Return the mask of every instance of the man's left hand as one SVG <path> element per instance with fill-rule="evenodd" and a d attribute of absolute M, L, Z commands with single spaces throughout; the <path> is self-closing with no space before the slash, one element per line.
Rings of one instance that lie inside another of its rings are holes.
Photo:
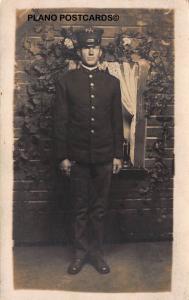
<path fill-rule="evenodd" d="M 118 174 L 119 172 L 122 167 L 122 160 L 120 159 L 114 158 L 113 161 L 113 174 Z"/>

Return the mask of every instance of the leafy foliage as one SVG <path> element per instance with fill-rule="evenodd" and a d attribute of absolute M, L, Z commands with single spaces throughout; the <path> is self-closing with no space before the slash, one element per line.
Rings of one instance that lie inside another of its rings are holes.
<path fill-rule="evenodd" d="M 139 192 L 144 195 L 151 193 L 161 185 L 169 181 L 170 179 L 170 171 L 164 161 L 166 157 L 166 153 L 165 149 L 172 137 L 170 130 L 172 123 L 172 117 L 168 116 L 166 112 L 168 105 L 173 104 L 173 78 L 172 69 L 169 69 L 169 59 L 172 58 L 172 53 L 170 53 L 170 43 L 163 40 L 156 40 L 151 32 L 147 32 L 146 34 L 142 34 L 139 32 L 122 32 L 116 37 L 115 42 L 108 45 L 105 50 L 105 55 L 106 59 L 120 61 L 128 61 L 130 64 L 139 62 L 140 59 L 146 59 L 150 64 L 150 68 L 147 83 L 143 93 L 146 115 L 149 120 L 152 115 L 157 115 L 156 120 L 161 128 L 161 132 L 158 138 L 156 139 L 151 147 L 147 149 L 148 157 L 154 159 L 153 167 L 148 171 L 149 175 L 149 182 Z"/>
<path fill-rule="evenodd" d="M 54 165 L 52 139 L 53 135 L 52 130 L 53 116 L 52 112 L 55 90 L 55 82 L 59 73 L 67 72 L 69 60 L 78 61 L 76 40 L 72 28 L 58 32 L 58 39 L 54 27 L 39 24 L 34 27 L 36 34 L 41 34 L 37 44 L 33 39 L 26 36 L 23 42 L 24 51 L 29 54 L 31 58 L 25 67 L 25 71 L 29 78 L 27 88 L 27 101 L 20 105 L 18 112 L 18 116 L 23 120 L 21 136 L 17 141 L 15 147 L 15 167 L 19 174 L 20 171 L 23 178 L 35 180 L 53 180 L 54 176 Z M 155 141 L 153 146 L 148 151 L 148 155 L 154 158 L 154 167 L 149 171 L 150 177 L 150 186 L 145 188 L 140 192 L 145 194 L 159 183 L 169 178 L 169 172 L 164 162 L 165 148 L 170 137 L 169 128 L 172 118 L 164 116 L 164 112 L 172 101 L 173 87 L 173 79 L 167 61 L 170 56 L 170 43 L 160 39 L 158 46 L 156 41 L 151 33 L 142 34 L 139 32 L 122 32 L 116 36 L 114 42 L 103 48 L 103 59 L 110 61 L 129 61 L 131 64 L 137 62 L 142 58 L 150 62 L 150 73 L 144 93 L 146 116 L 148 119 L 152 115 L 162 115 L 157 120 L 162 128 L 161 136 Z"/>

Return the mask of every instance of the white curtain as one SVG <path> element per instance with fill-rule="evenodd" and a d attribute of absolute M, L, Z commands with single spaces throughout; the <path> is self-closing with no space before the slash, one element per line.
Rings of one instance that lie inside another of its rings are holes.
<path fill-rule="evenodd" d="M 122 62 L 124 63 L 120 64 L 117 62 L 107 62 L 107 64 L 109 72 L 120 80 L 121 94 L 123 107 L 133 116 L 131 123 L 131 126 L 129 132 L 128 130 L 124 131 L 125 138 L 129 139 L 130 145 L 130 158 L 132 163 L 134 164 L 134 157 L 135 139 L 136 117 L 137 92 L 137 87 L 139 70 L 138 69 L 138 64 L 134 63 L 132 67 L 128 62 Z M 128 124 L 126 124 L 126 120 L 123 118 L 124 125 L 124 129 L 128 127 Z"/>

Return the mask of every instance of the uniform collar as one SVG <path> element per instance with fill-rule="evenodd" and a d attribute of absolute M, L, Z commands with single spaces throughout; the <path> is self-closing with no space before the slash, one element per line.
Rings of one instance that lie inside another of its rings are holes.
<path fill-rule="evenodd" d="M 98 66 L 92 67 L 88 67 L 82 64 L 81 63 L 81 68 L 84 72 L 88 74 L 91 73 L 96 73 L 98 70 L 99 72 L 99 70 Z"/>
<path fill-rule="evenodd" d="M 97 65 L 93 67 L 89 67 L 83 64 L 81 64 L 82 67 L 90 71 L 92 71 L 98 68 L 98 66 Z"/>

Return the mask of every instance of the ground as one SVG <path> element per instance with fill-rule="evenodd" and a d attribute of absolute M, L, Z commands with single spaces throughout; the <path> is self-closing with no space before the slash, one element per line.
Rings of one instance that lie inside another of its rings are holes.
<path fill-rule="evenodd" d="M 102 292 L 110 293 L 117 292 L 157 292 L 170 291 L 171 287 L 172 244 L 169 242 L 154 242 L 152 243 L 131 243 L 108 245 L 105 246 L 105 250 L 106 258 L 111 267 L 111 273 L 104 275 L 100 275 L 91 265 L 86 264 L 80 273 L 76 275 L 71 275 L 67 274 L 67 269 L 71 256 L 71 252 L 69 247 L 57 246 L 48 246 L 14 247 L 14 283 L 16 289 L 62 290 L 67 291 Z"/>

